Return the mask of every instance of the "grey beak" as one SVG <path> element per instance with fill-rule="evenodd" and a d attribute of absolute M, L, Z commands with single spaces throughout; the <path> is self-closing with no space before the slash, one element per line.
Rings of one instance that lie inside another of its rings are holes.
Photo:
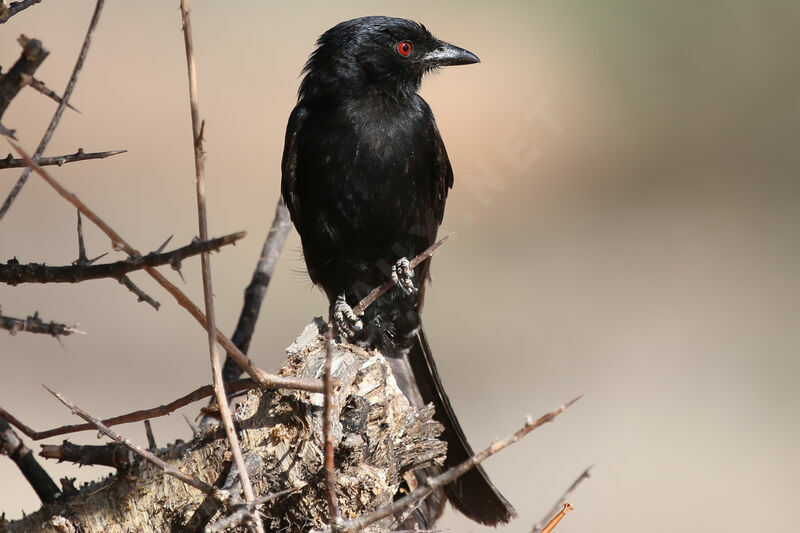
<path fill-rule="evenodd" d="M 429 52 L 422 57 L 422 62 L 433 67 L 471 64 L 480 62 L 480 59 L 474 54 L 464 49 L 448 43 L 440 41 L 439 45 L 434 49 Z"/>

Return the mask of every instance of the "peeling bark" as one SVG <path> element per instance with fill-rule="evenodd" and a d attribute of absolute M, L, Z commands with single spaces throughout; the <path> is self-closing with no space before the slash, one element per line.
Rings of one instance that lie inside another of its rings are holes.
<path fill-rule="evenodd" d="M 391 502 L 403 481 L 404 473 L 426 466 L 442 464 L 447 445 L 436 439 L 442 427 L 432 419 L 432 406 L 415 411 L 397 386 L 387 361 L 379 353 L 369 353 L 353 345 L 334 345 L 333 376 L 342 383 L 335 393 L 333 433 L 336 445 L 337 493 L 342 516 L 349 519 Z M 257 497 L 298 486 L 298 490 L 273 501 L 260 508 L 270 531 L 297 532 L 324 528 L 328 514 L 323 481 L 322 394 L 285 390 L 251 391 L 234 415 L 240 428 L 242 447 Z M 78 493 L 65 497 L 22 519 L 0 524 L 0 533 L 31 531 L 57 532 L 65 530 L 52 524 L 60 516 L 81 532 L 127 532 L 202 531 L 205 525 L 228 515 L 214 500 L 164 473 L 152 465 L 137 459 L 126 476 L 113 475 L 82 487 Z M 217 486 L 237 477 L 231 470 L 230 452 L 221 427 L 210 427 L 194 440 L 159 450 L 160 456 L 181 470 Z M 308 326 L 288 351 L 289 357 L 279 373 L 320 379 L 324 368 L 325 355 L 324 322 L 318 320 Z M 390 517 L 364 531 L 387 531 L 396 525 Z"/>

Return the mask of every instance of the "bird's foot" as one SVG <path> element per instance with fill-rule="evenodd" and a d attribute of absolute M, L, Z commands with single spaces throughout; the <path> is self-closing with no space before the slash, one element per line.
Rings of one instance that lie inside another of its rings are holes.
<path fill-rule="evenodd" d="M 352 308 L 347 302 L 344 294 L 340 294 L 334 303 L 332 312 L 333 320 L 337 330 L 346 338 L 350 338 L 363 329 L 363 323 L 354 312 Z"/>
<path fill-rule="evenodd" d="M 410 296 L 418 292 L 418 288 L 414 283 L 413 278 L 414 274 L 413 270 L 410 266 L 410 262 L 405 256 L 396 262 L 393 266 L 391 276 L 393 281 L 406 296 Z"/>

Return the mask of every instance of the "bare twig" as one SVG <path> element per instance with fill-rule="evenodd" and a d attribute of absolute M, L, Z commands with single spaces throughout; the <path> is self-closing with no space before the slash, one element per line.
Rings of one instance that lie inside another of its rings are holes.
<path fill-rule="evenodd" d="M 118 278 L 119 283 L 125 287 L 136 296 L 138 302 L 144 302 L 149 304 L 157 311 L 160 307 L 160 302 L 156 301 L 135 284 L 133 282 L 128 276 L 124 275 Z"/>
<path fill-rule="evenodd" d="M 569 503 L 564 503 L 561 509 L 548 523 L 541 531 L 541 533 L 551 533 L 566 513 L 573 510 L 573 506 Z"/>
<path fill-rule="evenodd" d="M 43 503 L 52 502 L 61 493 L 54 482 L 33 456 L 32 451 L 26 447 L 4 420 L 0 420 L 0 454 L 8 455 L 17 465 L 23 475 L 35 491 Z"/>
<path fill-rule="evenodd" d="M 152 408 L 136 411 L 102 420 L 103 425 L 110 427 L 121 424 L 138 422 L 167 415 L 182 407 L 210 396 L 214 394 L 213 386 L 205 385 L 188 394 L 167 404 Z M 0 406 L 0 419 L 6 420 L 29 438 L 36 441 L 52 437 L 83 431 L 92 430 L 96 428 L 95 424 L 91 423 L 62 426 L 44 431 L 36 431 L 27 426 Z M 257 386 L 252 379 L 247 378 L 227 384 L 227 389 L 232 393 L 251 389 Z"/>
<path fill-rule="evenodd" d="M 155 310 L 159 310 L 160 304 L 136 285 L 133 282 L 127 275 L 120 275 L 115 278 L 131 292 L 137 296 L 137 302 L 145 302 L 152 306 Z M 78 259 L 72 264 L 82 267 L 86 267 L 107 254 L 107 253 L 102 254 L 91 260 L 87 259 L 85 248 L 80 210 L 77 210 L 77 228 L 79 252 Z"/>
<path fill-rule="evenodd" d="M 33 159 L 37 159 L 42 155 L 54 132 L 60 120 L 64 110 L 69 101 L 70 97 L 77 82 L 78 76 L 83 66 L 91 41 L 92 36 L 98 22 L 101 11 L 104 4 L 104 0 L 97 0 L 96 6 L 80 52 L 72 73 L 61 100 L 57 108 L 46 131 L 33 155 Z M 0 208 L 0 221 L 2 219 L 21 190 L 28 178 L 31 172 L 31 168 L 27 167 L 23 172 L 19 179 Z"/>
<path fill-rule="evenodd" d="M 16 139 L 15 135 L 16 130 L 10 129 L 7 128 L 0 123 L 0 135 L 6 136 L 12 139 Z"/>
<path fill-rule="evenodd" d="M 60 445 L 41 445 L 40 456 L 44 458 L 75 463 L 82 465 L 107 466 L 124 471 L 129 470 L 133 460 L 133 454 L 126 446 L 116 443 L 109 443 L 105 445 L 78 445 L 65 441 Z"/>
<path fill-rule="evenodd" d="M 391 504 L 355 519 L 344 521 L 342 525 L 342 530 L 351 532 L 360 530 L 382 519 L 406 508 L 426 497 L 432 492 L 450 483 L 492 455 L 497 453 L 508 446 L 517 442 L 537 428 L 552 420 L 582 397 L 578 397 L 547 413 L 536 420 L 528 419 L 522 428 L 510 436 L 494 443 L 462 463 L 447 470 L 441 474 L 427 479 L 410 493 L 396 500 Z"/>
<path fill-rule="evenodd" d="M 127 150 L 116 150 L 100 152 L 85 153 L 81 147 L 75 153 L 58 156 L 42 157 L 37 161 L 40 166 L 47 166 L 54 165 L 61 166 L 66 163 L 76 162 L 97 159 L 102 159 L 127 152 Z M 27 163 L 22 159 L 13 157 L 11 153 L 5 158 L 0 160 L 0 169 L 17 168 L 27 167 Z"/>
<path fill-rule="evenodd" d="M 260 257 L 250 283 L 246 289 L 243 307 L 235 331 L 232 337 L 232 341 L 243 353 L 247 354 L 262 303 L 288 234 L 292 226 L 290 216 L 281 196 L 277 202 L 274 218 L 262 249 Z M 223 376 L 226 382 L 233 381 L 241 375 L 242 370 L 232 358 L 228 356 L 223 367 Z"/>
<path fill-rule="evenodd" d="M 29 316 L 25 319 L 19 319 L 0 315 L 0 329 L 7 330 L 13 335 L 20 331 L 32 333 L 50 335 L 57 338 L 73 334 L 85 334 L 85 332 L 79 330 L 61 323 L 53 322 L 46 323 L 39 318 L 38 312 L 35 312 L 33 316 Z"/>
<path fill-rule="evenodd" d="M 531 533 L 545 533 L 544 527 L 558 515 L 560 510 L 562 510 L 567 501 L 581 483 L 590 477 L 590 471 L 592 467 L 590 466 L 581 473 L 565 492 L 559 500 L 540 522 L 532 528 Z"/>
<path fill-rule="evenodd" d="M 395 286 L 395 281 L 389 280 L 374 289 L 357 304 L 352 310 L 357 316 L 361 316 L 369 305 L 370 305 L 386 292 Z M 451 233 L 445 236 L 418 255 L 414 259 L 410 261 L 409 266 L 412 270 L 424 261 L 432 256 L 438 248 L 455 234 Z"/>
<path fill-rule="evenodd" d="M 4 13 L 0 14 L 0 24 L 4 23 L 8 20 L 13 16 L 27 8 L 39 3 L 42 0 L 20 0 L 12 3 L 8 6 L 8 10 Z"/>
<path fill-rule="evenodd" d="M 254 366 L 253 362 L 246 356 L 223 334 L 217 329 L 216 334 L 217 340 L 246 372 L 263 388 L 283 388 L 301 390 L 312 392 L 322 392 L 323 388 L 321 380 L 269 374 Z M 8 141 L 26 162 L 52 187 L 64 198 L 79 210 L 102 230 L 111 240 L 113 246 L 132 256 L 142 255 L 130 245 L 74 194 L 69 192 L 36 163 L 13 141 Z M 152 267 L 145 267 L 144 270 L 173 296 L 178 303 L 185 309 L 206 329 L 207 323 L 205 315 L 179 288 L 167 280 L 162 274 Z"/>
<path fill-rule="evenodd" d="M 23 49 L 19 58 L 8 71 L 8 72 L 0 77 L 0 120 L 11 102 L 26 84 L 24 76 L 31 76 L 44 60 L 48 56 L 49 52 L 43 47 L 41 42 L 35 39 L 29 39 L 25 36 L 21 35 L 18 40 Z M 9 136 L 13 138 L 13 130 L 7 130 L 3 133 L 7 135 L 9 131 L 12 133 Z"/>
<path fill-rule="evenodd" d="M 147 450 L 142 448 L 133 442 L 112 431 L 99 420 L 93 417 L 69 401 L 60 394 L 46 387 L 44 387 L 70 409 L 72 413 L 92 424 L 102 433 L 116 442 L 123 445 L 149 462 L 155 465 L 167 474 L 174 477 L 206 494 L 212 495 L 219 501 L 224 502 L 230 499 L 231 495 L 195 477 L 187 475 Z"/>
<path fill-rule="evenodd" d="M 153 450 L 157 449 L 157 444 L 153 433 L 151 424 L 149 420 L 144 420 L 144 425 L 147 439 L 148 443 L 148 449 Z"/>
<path fill-rule="evenodd" d="M 305 483 L 275 493 L 271 493 L 257 498 L 253 501 L 239 506 L 233 513 L 222 519 L 214 523 L 208 525 L 205 529 L 205 533 L 216 533 L 230 530 L 238 526 L 243 522 L 255 511 L 257 507 L 286 495 L 293 493 L 305 487 Z"/>
<path fill-rule="evenodd" d="M 230 444 L 232 456 L 238 472 L 246 502 L 254 501 L 255 496 L 242 453 L 225 392 L 221 363 L 216 342 L 216 328 L 210 267 L 210 258 L 207 251 L 201 254 L 201 262 L 204 298 L 207 323 L 207 330 L 214 389 L 224 429 Z M 189 12 L 189 0 L 181 0 L 180 4 L 188 74 L 191 117 L 192 123 L 195 164 L 199 235 L 201 240 L 208 239 L 207 218 L 205 199 L 205 177 L 204 158 L 202 149 L 203 135 L 199 111 L 196 67 L 193 50 L 191 23 Z M 257 533 L 263 533 L 264 527 L 260 517 L 256 511 L 252 517 Z"/>
<path fill-rule="evenodd" d="M 167 264 L 173 265 L 189 257 L 205 252 L 216 250 L 224 246 L 232 244 L 246 236 L 246 232 L 239 232 L 206 241 L 196 240 L 185 246 L 166 253 L 151 253 L 144 256 L 136 255 L 121 261 L 96 265 L 81 264 L 80 258 L 74 265 L 64 266 L 47 266 L 35 263 L 21 264 L 14 258 L 6 264 L 0 264 L 0 282 L 15 285 L 22 283 L 73 283 L 104 278 L 118 279 L 125 274 L 148 267 L 155 267 Z"/>
<path fill-rule="evenodd" d="M 23 78 L 27 85 L 56 102 L 60 104 L 62 102 L 62 98 L 54 91 L 50 89 L 41 81 L 29 75 L 24 75 Z M 79 113 L 81 112 L 69 103 L 65 106 Z"/>
<path fill-rule="evenodd" d="M 341 520 L 336 492 L 336 478 L 334 456 L 334 441 L 332 429 L 333 419 L 333 387 L 331 376 L 333 357 L 333 326 L 329 323 L 326 332 L 326 355 L 323 379 L 325 389 L 324 398 L 323 428 L 324 451 L 324 471 L 326 494 L 329 512 L 329 521 L 332 531 L 339 531 L 338 527 Z"/>

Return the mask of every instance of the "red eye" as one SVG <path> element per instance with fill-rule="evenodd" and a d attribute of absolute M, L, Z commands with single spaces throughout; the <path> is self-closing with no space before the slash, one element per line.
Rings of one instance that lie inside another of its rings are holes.
<path fill-rule="evenodd" d="M 399 54 L 405 57 L 406 56 L 410 55 L 410 54 L 412 50 L 412 45 L 411 43 L 407 41 L 402 41 L 404 42 L 400 42 L 397 46 L 397 50 Z"/>

